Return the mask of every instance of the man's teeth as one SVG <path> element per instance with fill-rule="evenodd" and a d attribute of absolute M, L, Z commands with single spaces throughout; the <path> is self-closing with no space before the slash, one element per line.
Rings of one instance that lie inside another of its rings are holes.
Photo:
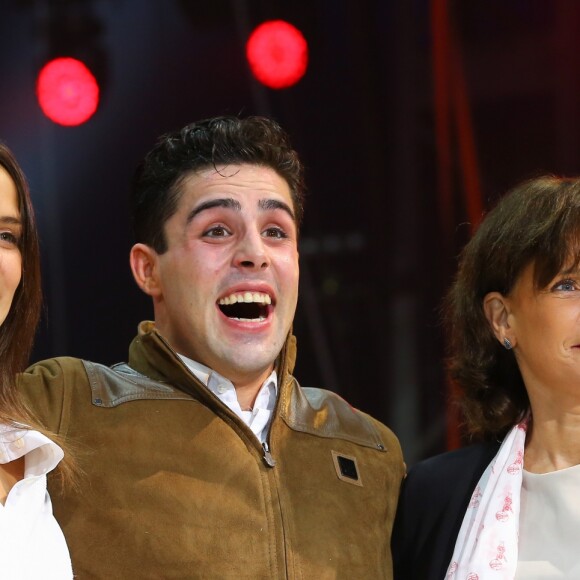
<path fill-rule="evenodd" d="M 271 297 L 267 294 L 255 292 L 243 292 L 245 293 L 232 294 L 219 300 L 217 304 L 224 305 L 229 305 L 239 303 L 257 303 L 261 304 L 270 305 L 271 303 Z"/>

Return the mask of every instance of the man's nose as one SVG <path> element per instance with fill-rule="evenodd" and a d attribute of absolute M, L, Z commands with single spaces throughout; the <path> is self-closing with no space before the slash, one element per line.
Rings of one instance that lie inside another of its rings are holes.
<path fill-rule="evenodd" d="M 237 246 L 234 258 L 234 265 L 239 268 L 256 269 L 260 269 L 267 268 L 270 261 L 265 247 L 264 240 L 258 231 L 250 233 L 246 233 Z"/>

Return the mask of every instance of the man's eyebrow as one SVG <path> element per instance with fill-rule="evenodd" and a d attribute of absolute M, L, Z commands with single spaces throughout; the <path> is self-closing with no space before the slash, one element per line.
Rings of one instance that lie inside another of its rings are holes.
<path fill-rule="evenodd" d="M 200 204 L 193 209 L 189 214 L 187 218 L 187 223 L 189 223 L 200 213 L 207 210 L 217 207 L 221 207 L 237 211 L 241 211 L 241 204 L 237 200 L 230 198 L 221 198 L 209 200 Z"/>
<path fill-rule="evenodd" d="M 263 199 L 258 202 L 258 206 L 263 210 L 275 210 L 280 209 L 288 213 L 295 222 L 295 217 L 293 212 L 289 205 L 279 200 L 273 199 Z"/>
<path fill-rule="evenodd" d="M 187 223 L 190 223 L 199 213 L 216 207 L 220 207 L 237 211 L 241 211 L 241 204 L 236 200 L 232 198 L 220 198 L 218 199 L 209 200 L 198 205 L 190 212 L 187 218 Z M 267 211 L 280 209 L 284 211 L 294 220 L 296 219 L 293 212 L 289 205 L 282 201 L 274 199 L 263 199 L 258 201 L 258 207 L 262 210 Z"/>

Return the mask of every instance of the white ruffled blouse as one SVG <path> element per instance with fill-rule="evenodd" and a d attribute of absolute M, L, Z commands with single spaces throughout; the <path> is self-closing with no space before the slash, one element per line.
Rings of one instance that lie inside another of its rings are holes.
<path fill-rule="evenodd" d="M 58 465 L 64 455 L 61 448 L 38 431 L 22 429 L 0 424 L 0 463 L 4 464 L 25 456 L 25 465 L 24 478 L 16 483 L 7 496 L 5 504 L 0 504 L 0 579 L 5 580 L 70 580 L 73 576 L 69 552 L 62 532 L 52 513 L 52 505 L 46 486 L 46 475 Z"/>

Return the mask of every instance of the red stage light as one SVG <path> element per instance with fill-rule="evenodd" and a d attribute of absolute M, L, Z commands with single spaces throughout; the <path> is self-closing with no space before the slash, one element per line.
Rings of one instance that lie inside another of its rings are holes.
<path fill-rule="evenodd" d="M 246 55 L 252 72 L 258 81 L 267 86 L 274 89 L 282 89 L 293 85 L 304 75 L 308 62 L 308 45 L 302 33 L 292 25 L 282 20 L 275 20 L 266 22 L 258 26 L 249 37 L 246 47 Z"/>
<path fill-rule="evenodd" d="M 79 125 L 85 122 L 93 115 L 97 108 L 99 100 L 99 87 L 95 78 L 89 69 L 80 61 L 73 58 L 64 57 L 51 60 L 43 67 L 38 76 L 36 90 L 40 107 L 46 116 L 56 123 L 66 126 L 72 126 Z"/>

